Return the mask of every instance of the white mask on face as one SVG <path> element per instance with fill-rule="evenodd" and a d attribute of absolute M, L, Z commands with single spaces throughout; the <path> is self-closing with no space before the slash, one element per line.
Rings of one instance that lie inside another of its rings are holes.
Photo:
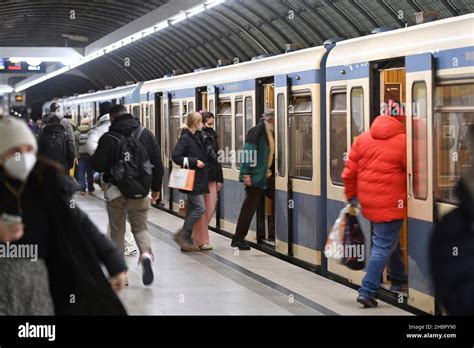
<path fill-rule="evenodd" d="M 4 162 L 3 166 L 8 175 L 12 177 L 21 181 L 25 182 L 33 169 L 37 161 L 36 154 L 30 152 L 20 154 L 18 153 L 9 158 Z"/>
<path fill-rule="evenodd" d="M 201 123 L 197 128 L 198 131 L 202 131 L 203 129 L 203 124 Z"/>

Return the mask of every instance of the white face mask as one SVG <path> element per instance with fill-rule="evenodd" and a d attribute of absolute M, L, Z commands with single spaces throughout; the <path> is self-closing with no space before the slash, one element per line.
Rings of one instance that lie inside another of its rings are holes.
<path fill-rule="evenodd" d="M 26 153 L 18 153 L 9 158 L 4 162 L 3 166 L 8 175 L 12 177 L 21 181 L 25 182 L 33 169 L 37 161 L 36 155 L 30 151 Z"/>
<path fill-rule="evenodd" d="M 198 131 L 202 131 L 203 129 L 203 124 L 201 123 L 197 128 Z"/>

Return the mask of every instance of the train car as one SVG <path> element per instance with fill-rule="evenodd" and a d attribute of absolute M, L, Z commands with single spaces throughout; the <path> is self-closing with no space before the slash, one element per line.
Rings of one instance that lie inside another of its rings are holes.
<path fill-rule="evenodd" d="M 166 170 L 163 191 L 163 205 L 174 212 L 183 211 L 184 196 L 179 192 L 167 188 L 169 171 L 174 167 L 171 156 L 186 114 L 195 110 L 208 110 L 215 113 L 220 150 L 232 156 L 237 160 L 223 163 L 225 181 L 223 190 L 220 195 L 216 218 L 211 225 L 222 231 L 234 233 L 242 202 L 245 196 L 244 186 L 239 182 L 240 157 L 248 130 L 256 124 L 265 110 L 274 108 L 276 115 L 276 129 L 275 133 L 277 150 L 276 167 L 277 171 L 275 195 L 275 201 L 266 199 L 261 202 L 258 214 L 254 220 L 248 238 L 254 242 L 263 244 L 277 251 L 316 266 L 321 266 L 322 254 L 325 234 L 316 232 L 326 228 L 325 218 L 324 177 L 320 159 L 325 156 L 323 139 L 324 119 L 321 115 L 322 94 L 321 82 L 324 76 L 324 61 L 328 51 L 327 47 L 318 47 L 214 69 L 199 71 L 194 73 L 146 82 L 141 89 L 142 99 L 156 103 L 157 135 L 161 142 Z M 287 223 L 288 215 L 291 223 Z"/>
<path fill-rule="evenodd" d="M 327 201 L 327 229 L 333 223 L 346 202 L 341 176 L 348 150 L 358 135 L 368 130 L 372 122 L 388 104 L 390 100 L 398 102 L 400 109 L 406 116 L 407 142 L 407 162 L 408 214 L 402 234 L 401 245 L 408 274 L 408 305 L 435 314 L 435 301 L 429 266 L 429 241 L 435 222 L 456 205 L 454 189 L 462 167 L 468 165 L 466 129 L 474 124 L 474 37 L 471 32 L 474 25 L 474 14 L 462 16 L 340 42 L 329 54 L 326 73 L 327 135 L 326 151 Z M 360 285 L 366 271 L 352 271 L 329 260 L 328 271 L 344 278 L 350 282 Z M 362 224 L 366 239 L 366 259 L 370 255 L 371 227 L 369 222 L 363 219 Z M 384 273 L 384 282 L 388 281 Z"/>

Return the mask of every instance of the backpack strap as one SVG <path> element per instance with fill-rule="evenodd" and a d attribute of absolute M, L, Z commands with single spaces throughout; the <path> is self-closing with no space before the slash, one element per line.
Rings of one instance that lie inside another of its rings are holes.
<path fill-rule="evenodd" d="M 139 126 L 131 135 L 133 137 L 137 140 L 139 140 L 145 129 L 143 126 Z"/>

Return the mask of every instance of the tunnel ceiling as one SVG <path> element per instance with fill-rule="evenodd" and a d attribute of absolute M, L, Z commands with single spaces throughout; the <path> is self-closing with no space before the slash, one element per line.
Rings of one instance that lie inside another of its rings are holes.
<path fill-rule="evenodd" d="M 136 82 L 158 78 L 175 70 L 189 72 L 202 67 L 215 67 L 218 59 L 233 59 L 237 57 L 243 62 L 257 55 L 284 53 L 286 44 L 294 44 L 302 48 L 321 45 L 326 39 L 339 37 L 350 38 L 367 35 L 376 27 L 391 27 L 398 28 L 414 24 L 415 12 L 436 12 L 440 19 L 474 12 L 474 1 L 469 0 L 237 0 L 229 0 L 216 7 L 77 68 L 74 76 L 66 75 L 52 79 L 29 89 L 27 93 L 30 101 L 35 102 L 67 95 L 123 85 L 128 81 Z M 134 1 L 96 1 L 2 1 L 0 8 L 0 21 L 3 29 L 0 33 L 1 46 L 85 46 L 168 2 L 164 0 Z M 88 37 L 89 43 L 65 42 L 63 33 Z M 71 22 L 68 14 L 71 9 L 75 10 L 76 20 Z M 125 57 L 130 59 L 130 67 L 124 66 Z"/>

